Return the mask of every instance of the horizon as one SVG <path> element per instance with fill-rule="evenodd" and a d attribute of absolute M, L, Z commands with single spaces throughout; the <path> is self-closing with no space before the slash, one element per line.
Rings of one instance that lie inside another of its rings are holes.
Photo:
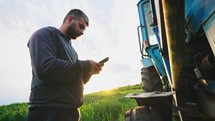
<path fill-rule="evenodd" d="M 83 96 L 92 94 L 97 93 L 104 93 L 108 92 L 119 89 L 119 88 L 123 88 L 129 86 L 135 86 L 139 84 L 134 84 L 132 85 L 128 85 L 119 87 L 115 87 L 111 89 L 101 90 L 94 92 L 83 94 L 85 95 Z M 24 102 L 12 102 L 8 104 L 4 104 L 0 105 L 1 106 L 7 106 L 12 104 L 16 104 L 19 103 L 17 104 L 22 103 L 28 103 L 28 101 Z M 140 83 L 139 85 L 141 86 Z"/>

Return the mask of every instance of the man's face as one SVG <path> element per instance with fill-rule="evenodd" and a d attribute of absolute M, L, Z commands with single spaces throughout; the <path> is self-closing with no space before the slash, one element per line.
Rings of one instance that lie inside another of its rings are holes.
<path fill-rule="evenodd" d="M 80 19 L 76 20 L 78 19 L 73 19 L 70 24 L 70 25 L 67 30 L 66 33 L 69 38 L 74 39 L 75 39 L 80 36 L 83 35 L 84 32 L 87 26 L 87 25 L 83 18 Z"/>

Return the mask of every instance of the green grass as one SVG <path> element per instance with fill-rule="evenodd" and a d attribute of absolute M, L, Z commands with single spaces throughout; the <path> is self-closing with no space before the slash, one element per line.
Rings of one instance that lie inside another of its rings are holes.
<path fill-rule="evenodd" d="M 98 92 L 90 94 L 85 95 L 84 98 L 85 102 L 83 106 L 80 108 L 82 116 L 82 120 L 85 121 L 123 121 L 124 119 L 124 114 L 126 110 L 130 108 L 134 108 L 136 106 L 136 102 L 133 100 L 124 97 L 126 94 L 136 92 L 141 92 L 142 90 L 140 86 L 138 85 L 133 85 L 135 86 L 131 86 L 121 87 L 116 89 Z M 0 121 L 25 121 L 28 109 L 28 104 L 26 103 L 15 103 L 13 104 L 0 106 Z"/>
<path fill-rule="evenodd" d="M 133 93 L 142 92 L 142 90 L 140 86 L 138 85 L 134 85 L 136 86 L 129 86 L 112 90 L 99 92 L 97 93 L 90 94 L 85 96 L 85 104 L 81 108 L 82 117 L 83 121 L 123 121 L 124 119 L 124 114 L 127 109 L 132 108 L 136 107 L 136 103 L 135 100 L 129 99 L 124 97 L 125 95 L 129 93 Z"/>
<path fill-rule="evenodd" d="M 141 86 L 139 85 L 132 85 L 134 86 L 129 86 L 121 87 L 116 89 L 103 91 L 85 95 L 84 98 L 84 105 L 80 108 L 83 121 L 124 121 L 124 114 L 127 110 L 131 108 L 135 108 L 137 105 L 134 99 L 125 98 L 124 96 L 128 94 L 129 93 L 134 93 L 143 92 Z M 14 104 L 7 105 L 3 106 L 0 106 L 0 121 L 25 121 L 28 109 L 28 104 L 26 103 L 16 103 Z M 173 119 L 173 121 L 178 121 L 174 119 Z"/>
<path fill-rule="evenodd" d="M 24 121 L 26 120 L 26 116 L 28 108 L 27 109 L 28 105 L 27 103 L 13 103 L 15 104 L 5 105 L 0 107 L 0 121 Z"/>

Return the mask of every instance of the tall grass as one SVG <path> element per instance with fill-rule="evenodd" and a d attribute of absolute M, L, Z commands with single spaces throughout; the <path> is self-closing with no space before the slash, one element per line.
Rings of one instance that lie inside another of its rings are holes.
<path fill-rule="evenodd" d="M 27 103 L 14 103 L 14 104 L 2 106 L 0 108 L 0 121 L 24 121 L 26 120 L 26 116 L 28 108 L 27 109 L 28 105 Z"/>
<path fill-rule="evenodd" d="M 113 90 L 103 91 L 95 93 L 85 95 L 84 97 L 85 102 L 83 106 L 80 108 L 82 116 L 82 120 L 85 121 L 123 121 L 124 119 L 124 115 L 125 111 L 136 106 L 136 104 L 135 100 L 124 98 L 125 95 L 129 93 L 133 93 L 142 92 L 140 85 L 135 85 L 133 86 L 129 86 L 118 88 Z M 26 119 L 27 112 L 28 108 L 28 104 L 26 103 L 17 103 L 13 104 L 4 106 L 0 106 L 0 121 L 25 121 Z"/>
<path fill-rule="evenodd" d="M 142 91 L 141 87 L 136 85 L 137 86 L 128 86 L 123 88 L 119 88 L 114 90 L 108 91 L 104 91 L 97 93 L 90 94 L 85 96 L 85 104 L 82 108 L 81 106 L 81 112 L 83 121 L 123 121 L 124 119 L 124 114 L 127 109 L 136 107 L 136 103 L 135 100 L 127 99 L 129 98 L 124 98 L 125 95 L 129 93 L 135 92 L 140 92 Z"/>

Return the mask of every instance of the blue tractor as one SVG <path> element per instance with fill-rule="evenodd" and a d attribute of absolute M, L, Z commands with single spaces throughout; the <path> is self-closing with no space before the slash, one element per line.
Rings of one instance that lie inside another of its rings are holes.
<path fill-rule="evenodd" d="M 140 24 L 137 28 L 141 57 L 141 61 L 143 68 L 141 69 L 142 81 L 144 92 L 145 93 L 129 94 L 125 97 L 134 98 L 139 106 L 126 112 L 125 117 L 125 121 L 172 121 L 173 112 L 176 111 L 180 121 L 215 121 L 215 0 L 139 0 L 137 5 L 139 16 Z"/>

